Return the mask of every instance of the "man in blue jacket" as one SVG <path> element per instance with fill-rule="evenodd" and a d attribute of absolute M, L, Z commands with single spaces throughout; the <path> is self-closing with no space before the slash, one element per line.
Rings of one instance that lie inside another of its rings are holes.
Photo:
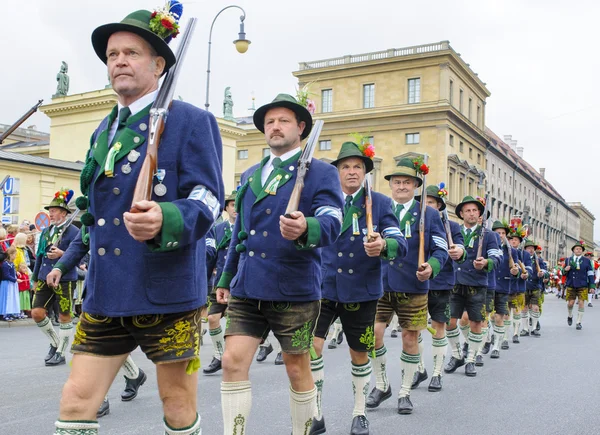
<path fill-rule="evenodd" d="M 566 276 L 566 298 L 568 305 L 568 325 L 571 326 L 573 321 L 573 309 L 576 299 L 578 303 L 578 315 L 576 325 L 577 331 L 582 329 L 582 321 L 585 309 L 585 303 L 590 289 L 595 289 L 594 267 L 590 260 L 582 255 L 585 248 L 583 241 L 580 241 L 571 248 L 573 255 L 565 260 L 565 265 L 563 272 Z"/>
<path fill-rule="evenodd" d="M 521 314 L 525 304 L 525 298 L 526 284 L 527 280 L 532 273 L 532 266 L 531 257 L 528 252 L 521 248 L 522 243 L 526 234 L 524 230 L 515 229 L 513 228 L 508 236 L 509 242 L 513 248 L 517 250 L 518 263 L 521 269 L 515 286 L 511 288 L 508 304 L 512 315 L 513 335 L 512 342 L 517 344 L 520 343 L 519 336 L 520 331 L 523 321 Z"/>
<path fill-rule="evenodd" d="M 294 189 L 301 150 L 301 141 L 308 136 L 312 127 L 312 115 L 290 95 L 280 93 L 272 102 L 257 109 L 253 117 L 255 126 L 263 133 L 272 152 L 258 164 L 253 166 L 242 174 L 236 205 L 238 215 L 232 236 L 231 247 L 217 290 L 217 301 L 228 305 L 225 352 L 222 359 L 223 375 L 221 391 L 224 431 L 225 435 L 245 433 L 252 398 L 249 370 L 254 355 L 262 339 L 272 330 L 281 345 L 284 362 L 290 382 L 290 399 L 293 435 L 304 434 L 315 416 L 317 391 L 311 374 L 309 351 L 320 308 L 321 290 L 321 264 L 322 248 L 331 245 L 339 236 L 342 220 L 343 199 L 335 167 L 313 158 L 304 180 L 298 210 L 286 215 L 286 208 Z"/>
<path fill-rule="evenodd" d="M 478 223 L 485 210 L 483 199 L 467 196 L 456 207 L 455 214 L 465 222 L 461 228 L 467 253 L 467 260 L 462 264 L 456 264 L 456 283 L 451 296 L 451 318 L 448 331 L 448 336 L 453 354 L 445 369 L 445 373 L 452 373 L 459 367 L 466 364 L 465 369 L 465 374 L 470 377 L 476 376 L 475 361 L 475 356 L 483 342 L 482 323 L 486 313 L 486 292 L 488 284 L 488 274 L 500 263 L 501 253 L 495 235 L 487 231 L 484 232 L 483 226 Z M 463 315 L 464 310 L 468 315 L 470 330 L 468 334 L 468 355 L 460 355 L 459 336 L 457 329 L 457 322 Z M 481 237 L 483 237 L 483 247 L 481 256 L 478 256 L 478 247 Z"/>
<path fill-rule="evenodd" d="M 213 271 L 215 272 L 214 281 L 217 284 L 222 274 L 229 249 L 233 229 L 237 216 L 235 209 L 235 202 L 237 191 L 233 191 L 225 200 L 225 211 L 227 215 L 227 219 L 212 228 L 207 238 L 207 276 L 209 280 L 213 279 Z M 207 367 L 203 369 L 203 373 L 210 374 L 220 371 L 222 366 L 221 361 L 224 350 L 224 334 L 220 325 L 220 321 L 226 311 L 227 305 L 219 303 L 216 299 L 216 288 L 209 296 L 208 316 L 209 332 L 213 346 L 213 358 L 211 362 Z"/>
<path fill-rule="evenodd" d="M 197 412 L 197 371 L 199 367 L 200 309 L 206 302 L 205 236 L 222 210 L 223 194 L 222 169 L 222 145 L 216 120 L 211 114 L 181 101 L 172 102 L 159 147 L 151 200 L 133 204 L 138 213 L 131 213 L 133 193 L 146 154 L 149 134 L 153 129 L 149 111 L 158 94 L 159 78 L 177 61 L 167 43 L 178 30 L 175 26 L 165 27 L 162 23 L 176 21 L 181 13 L 181 5 L 172 1 L 170 6 L 155 13 L 143 10 L 131 13 L 121 22 L 101 26 L 92 33 L 92 43 L 97 54 L 107 66 L 112 86 L 118 97 L 118 103 L 93 134 L 87 160 L 81 176 L 81 189 L 84 195 L 76 201 L 79 208 L 89 210 L 82 218 L 85 228 L 53 272 L 58 276 L 76 265 L 82 251 L 89 249 L 91 258 L 87 281 L 87 294 L 73 343 L 74 358 L 71 373 L 63 391 L 57 432 L 61 434 L 97 434 L 96 412 L 116 374 L 129 354 L 138 346 L 156 365 L 157 379 L 164 412 L 164 433 L 169 434 L 201 434 L 200 418 Z"/>
<path fill-rule="evenodd" d="M 73 295 L 77 282 L 77 274 L 75 266 L 66 270 L 60 281 L 50 287 L 46 282 L 47 276 L 79 233 L 75 226 L 66 226 L 67 217 L 71 212 L 68 205 L 74 191 L 64 188 L 56 193 L 49 206 L 45 207 L 49 212 L 50 221 L 51 225 L 43 230 L 41 234 L 37 252 L 37 259 L 33 273 L 32 280 L 35 284 L 35 290 L 32 307 L 32 317 L 40 329 L 50 339 L 50 347 L 45 359 L 45 366 L 54 366 L 65 364 L 65 353 L 68 346 L 73 328 L 71 318 Z M 47 315 L 47 308 L 53 305 L 54 299 L 58 299 L 60 329 L 57 335 L 50 320 Z"/>
<path fill-rule="evenodd" d="M 351 359 L 351 370 L 354 399 L 353 419 L 350 434 L 355 435 L 369 435 L 369 423 L 366 417 L 365 405 L 372 368 L 368 353 L 373 351 L 375 345 L 374 326 L 377 301 L 383 294 L 381 275 L 381 259 L 392 260 L 406 257 L 407 244 L 398 227 L 398 221 L 393 212 L 391 198 L 372 191 L 372 214 L 373 238 L 368 240 L 367 227 L 366 193 L 363 184 L 366 174 L 373 170 L 373 161 L 354 142 L 346 142 L 342 146 L 337 158 L 332 164 L 337 167 L 343 193 L 345 197 L 344 218 L 340 236 L 335 243 L 323 249 L 323 275 L 321 309 L 315 333 L 314 346 L 316 357 L 311 360 L 312 373 L 317 387 L 317 412 L 310 434 L 318 434 L 326 432 L 321 399 L 324 377 L 324 365 L 322 353 L 324 342 L 331 325 L 339 316 L 348 343 Z"/>
<path fill-rule="evenodd" d="M 420 361 L 418 341 L 419 333 L 427 327 L 428 293 L 431 279 L 437 276 L 448 259 L 448 245 L 438 210 L 426 206 L 425 220 L 424 249 L 426 261 L 422 264 L 418 264 L 419 239 L 419 222 L 421 214 L 420 203 L 414 199 L 416 189 L 422 185 L 422 173 L 429 170 L 421 161 L 404 158 L 398 162 L 394 172 L 385 176 L 389 182 L 393 197 L 394 210 L 408 244 L 409 254 L 406 258 L 384 261 L 383 274 L 383 283 L 384 293 L 378 302 L 375 329 L 375 364 L 376 385 L 368 397 L 367 408 L 376 408 L 383 401 L 391 397 L 391 389 L 386 370 L 386 350 L 383 339 L 385 331 L 395 312 L 402 330 L 402 347 L 401 362 L 402 384 L 398 397 L 398 414 L 412 414 L 413 406 L 410 397 L 412 383 Z"/>
<path fill-rule="evenodd" d="M 542 288 L 542 282 L 546 273 L 546 265 L 536 254 L 537 243 L 532 240 L 527 240 L 524 246 L 525 250 L 529 253 L 532 259 L 532 272 L 529 276 L 526 282 L 525 303 L 523 313 L 529 313 L 533 321 L 530 326 L 529 321 L 523 325 L 523 329 L 520 334 L 522 336 L 534 336 L 539 338 L 542 335 L 536 330 L 540 314 L 540 303 Z"/>

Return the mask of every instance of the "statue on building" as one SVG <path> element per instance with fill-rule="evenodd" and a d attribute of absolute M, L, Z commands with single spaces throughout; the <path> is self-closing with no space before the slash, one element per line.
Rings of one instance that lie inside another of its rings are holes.
<path fill-rule="evenodd" d="M 59 72 L 56 77 L 58 83 L 56 92 L 52 97 L 59 97 L 66 96 L 68 92 L 69 88 L 69 77 L 67 73 L 68 71 L 68 64 L 64 61 L 63 61 Z"/>
<path fill-rule="evenodd" d="M 230 87 L 226 87 L 225 90 L 224 94 L 223 109 L 223 116 L 225 120 L 234 121 L 235 121 L 234 117 L 233 116 L 233 105 L 234 105 L 231 92 Z"/>

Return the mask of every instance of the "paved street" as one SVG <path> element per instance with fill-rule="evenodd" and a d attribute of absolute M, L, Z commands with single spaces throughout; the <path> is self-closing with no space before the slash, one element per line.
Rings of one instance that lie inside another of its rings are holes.
<path fill-rule="evenodd" d="M 600 384 L 597 361 L 600 356 L 600 300 L 595 308 L 587 308 L 581 332 L 567 326 L 565 302 L 547 294 L 542 319 L 542 339 L 523 337 L 520 343 L 502 352 L 500 360 L 491 360 L 486 355 L 484 367 L 478 369 L 477 378 L 466 378 L 462 369 L 444 377 L 444 391 L 430 394 L 427 390 L 428 381 L 410 395 L 416 409 L 412 415 L 398 415 L 395 408 L 399 382 L 399 361 L 401 340 L 387 337 L 388 363 L 394 396 L 368 415 L 372 434 L 443 434 L 447 433 L 476 434 L 597 434 L 600 427 L 600 414 L 597 409 L 600 398 Z M 0 328 L 0 373 L 2 397 L 0 401 L 0 434 L 51 434 L 57 414 L 61 388 L 68 375 L 69 365 L 49 369 L 43 365 L 43 359 L 47 346 L 45 339 L 35 326 Z M 110 391 L 111 413 L 100 420 L 102 434 L 121 435 L 146 434 L 161 434 L 162 416 L 152 364 L 137 350 L 133 359 L 150 375 L 135 401 L 128 403 L 121 402 L 119 396 L 124 384 L 122 377 L 117 379 Z M 263 363 L 253 365 L 251 372 L 253 384 L 253 411 L 247 434 L 290 434 L 288 394 L 288 386 L 283 366 L 273 366 L 274 353 Z M 328 434 L 348 434 L 353 404 L 347 346 L 345 342 L 336 350 L 325 350 L 325 380 L 324 405 Z M 200 376 L 199 403 L 204 435 L 221 435 L 220 376 Z M 425 342 L 426 363 L 431 373 L 431 338 L 428 333 Z M 205 365 L 211 360 L 212 347 L 209 341 L 202 348 L 202 360 Z"/>

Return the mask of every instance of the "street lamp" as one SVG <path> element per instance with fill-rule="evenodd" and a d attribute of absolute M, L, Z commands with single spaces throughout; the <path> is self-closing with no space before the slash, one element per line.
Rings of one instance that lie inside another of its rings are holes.
<path fill-rule="evenodd" d="M 247 40 L 244 30 L 244 22 L 246 15 L 244 9 L 236 5 L 230 5 L 219 11 L 213 20 L 210 29 L 208 45 L 208 56 L 207 71 L 206 94 L 205 109 L 209 111 L 209 97 L 210 71 L 211 52 L 212 40 L 212 31 L 216 20 L 222 12 L 230 8 L 236 8 L 242 11 L 243 16 L 240 16 L 240 29 L 237 40 L 233 41 L 237 51 L 242 54 L 247 51 L 251 41 Z"/>

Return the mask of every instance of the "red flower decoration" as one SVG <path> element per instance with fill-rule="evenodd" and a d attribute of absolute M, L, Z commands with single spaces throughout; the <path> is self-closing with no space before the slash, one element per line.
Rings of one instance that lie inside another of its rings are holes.
<path fill-rule="evenodd" d="M 162 19 L 161 22 L 162 26 L 170 30 L 174 29 L 173 28 L 173 24 L 167 19 Z"/>
<path fill-rule="evenodd" d="M 157 13 L 155 10 L 151 15 L 151 19 L 152 18 L 156 17 Z"/>
<path fill-rule="evenodd" d="M 425 175 L 427 175 L 429 171 L 429 167 L 423 163 L 419 168 L 421 173 Z"/>
<path fill-rule="evenodd" d="M 367 146 L 364 151 L 364 155 L 367 157 L 372 158 L 375 156 L 375 152 L 373 147 L 371 146 Z"/>
<path fill-rule="evenodd" d="M 180 33 L 179 29 L 178 29 L 175 31 L 176 32 L 172 34 L 172 38 L 176 38 L 179 33 Z"/>

